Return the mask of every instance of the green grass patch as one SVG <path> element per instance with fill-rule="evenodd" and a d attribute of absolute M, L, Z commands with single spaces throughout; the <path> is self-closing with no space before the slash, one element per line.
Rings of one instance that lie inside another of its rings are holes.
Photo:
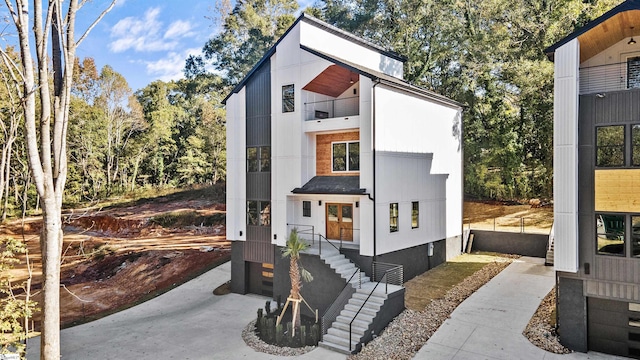
<path fill-rule="evenodd" d="M 205 226 L 209 227 L 214 225 L 223 224 L 225 221 L 225 214 L 221 213 L 215 213 L 211 215 L 202 215 L 195 211 L 179 211 L 175 212 L 170 212 L 155 216 L 150 219 L 151 223 L 157 224 L 165 228 L 176 228 L 188 226 Z"/>

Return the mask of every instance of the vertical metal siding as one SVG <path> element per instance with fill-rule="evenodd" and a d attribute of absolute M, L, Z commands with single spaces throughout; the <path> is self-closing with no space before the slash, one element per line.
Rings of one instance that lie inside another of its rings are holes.
<path fill-rule="evenodd" d="M 555 71 L 554 104 L 554 198 L 555 246 L 554 261 L 556 271 L 578 272 L 578 199 L 577 194 L 578 168 L 578 108 L 579 44 L 577 40 L 573 40 L 556 50 Z"/>
<path fill-rule="evenodd" d="M 246 146 L 271 146 L 271 80 L 270 61 L 266 61 L 259 70 L 254 73 L 247 83 L 246 88 Z M 273 263 L 274 259 L 274 251 L 271 242 L 271 226 L 247 226 L 247 239 L 244 249 L 244 257 L 245 261 Z M 262 172 L 258 173 L 247 173 L 246 180 L 246 188 L 247 200 L 260 200 L 271 201 L 271 172 Z"/>

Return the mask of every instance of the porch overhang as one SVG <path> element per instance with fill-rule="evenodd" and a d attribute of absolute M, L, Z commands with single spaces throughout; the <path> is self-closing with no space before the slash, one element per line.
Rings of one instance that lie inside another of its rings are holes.
<path fill-rule="evenodd" d="M 302 187 L 293 189 L 291 193 L 298 194 L 327 194 L 350 195 L 362 195 L 366 194 L 366 189 L 359 188 L 359 176 L 315 176 L 304 185 Z"/>

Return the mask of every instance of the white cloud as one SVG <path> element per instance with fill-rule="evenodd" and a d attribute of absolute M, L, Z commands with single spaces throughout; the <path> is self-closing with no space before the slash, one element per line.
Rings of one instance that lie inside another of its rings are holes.
<path fill-rule="evenodd" d="M 183 71 L 186 58 L 190 55 L 196 55 L 201 54 L 201 49 L 197 48 L 193 48 L 191 49 L 187 49 L 181 52 L 169 52 L 165 57 L 155 61 L 145 61 L 146 69 L 148 74 L 163 81 L 177 80 L 184 77 Z"/>
<path fill-rule="evenodd" d="M 137 52 L 149 52 L 173 50 L 178 46 L 178 39 L 189 36 L 193 36 L 192 26 L 189 22 L 180 20 L 173 22 L 162 36 L 164 25 L 159 19 L 160 8 L 149 8 L 142 18 L 136 17 L 128 17 L 121 20 L 112 27 L 110 36 L 113 40 L 109 45 L 110 50 L 115 53 L 120 53 L 129 50 L 133 50 Z"/>
<path fill-rule="evenodd" d="M 185 21 L 179 20 L 172 23 L 167 30 L 164 35 L 164 39 L 171 39 L 191 36 L 195 34 L 191 31 L 192 27 L 192 23 Z"/>

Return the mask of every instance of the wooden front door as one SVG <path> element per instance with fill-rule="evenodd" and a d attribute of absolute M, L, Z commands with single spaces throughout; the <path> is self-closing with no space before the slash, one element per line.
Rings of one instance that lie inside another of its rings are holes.
<path fill-rule="evenodd" d="M 326 235 L 328 239 L 336 240 L 353 241 L 353 204 L 348 204 L 326 203 Z"/>

